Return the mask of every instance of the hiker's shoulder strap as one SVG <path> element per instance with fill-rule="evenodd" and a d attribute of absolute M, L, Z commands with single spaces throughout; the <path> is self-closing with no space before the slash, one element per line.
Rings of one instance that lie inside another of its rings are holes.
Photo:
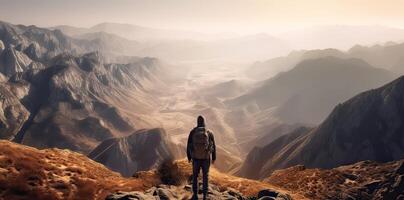
<path fill-rule="evenodd" d="M 214 136 L 212 131 L 208 130 L 207 129 L 207 133 L 210 140 L 214 142 Z"/>

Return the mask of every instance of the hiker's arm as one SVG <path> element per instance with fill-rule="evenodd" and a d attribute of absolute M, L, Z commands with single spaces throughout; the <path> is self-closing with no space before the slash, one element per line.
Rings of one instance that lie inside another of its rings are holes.
<path fill-rule="evenodd" d="M 189 162 L 191 159 L 192 143 L 192 136 L 191 136 L 193 132 L 194 131 L 191 131 L 188 138 L 187 147 L 187 157 Z"/>
<path fill-rule="evenodd" d="M 214 162 L 216 159 L 216 147 L 214 137 L 212 133 L 210 133 L 210 137 L 212 142 L 212 161 Z"/>

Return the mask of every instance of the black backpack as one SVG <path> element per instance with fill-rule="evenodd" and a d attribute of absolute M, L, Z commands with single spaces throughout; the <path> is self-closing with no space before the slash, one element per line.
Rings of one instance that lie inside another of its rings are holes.
<path fill-rule="evenodd" d="M 197 159 L 209 159 L 210 157 L 211 150 L 210 145 L 210 140 L 208 131 L 203 127 L 196 127 L 192 136 L 192 158 Z"/>

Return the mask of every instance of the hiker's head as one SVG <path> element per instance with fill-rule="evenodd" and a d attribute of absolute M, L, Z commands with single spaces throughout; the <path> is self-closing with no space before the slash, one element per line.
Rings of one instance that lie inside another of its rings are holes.
<path fill-rule="evenodd" d="M 197 121 L 197 127 L 205 127 L 205 121 L 203 117 L 202 116 L 198 116 Z"/>

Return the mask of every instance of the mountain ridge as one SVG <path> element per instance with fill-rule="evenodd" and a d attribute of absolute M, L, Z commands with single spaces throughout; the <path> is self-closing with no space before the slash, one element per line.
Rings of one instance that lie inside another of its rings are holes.
<path fill-rule="evenodd" d="M 267 146 L 279 144 L 281 146 L 280 150 L 271 155 L 262 158 L 266 162 L 262 165 L 257 165 L 254 167 L 262 167 L 260 171 L 255 177 L 262 177 L 269 176 L 273 170 L 288 167 L 295 165 L 302 164 L 310 168 L 316 167 L 325 168 L 331 168 L 356 162 L 363 160 L 372 160 L 380 162 L 385 162 L 404 158 L 404 151 L 401 145 L 403 141 L 402 133 L 403 127 L 401 123 L 403 120 L 404 107 L 402 92 L 404 88 L 404 76 L 403 76 L 381 87 L 358 94 L 342 104 L 337 105 L 325 121 L 316 128 L 292 140 L 286 145 L 281 144 L 276 140 Z M 249 157 L 264 156 L 263 152 L 257 155 L 253 153 L 246 158 L 252 162 L 244 164 L 254 166 L 255 161 Z M 252 167 L 248 170 L 255 170 Z"/>

